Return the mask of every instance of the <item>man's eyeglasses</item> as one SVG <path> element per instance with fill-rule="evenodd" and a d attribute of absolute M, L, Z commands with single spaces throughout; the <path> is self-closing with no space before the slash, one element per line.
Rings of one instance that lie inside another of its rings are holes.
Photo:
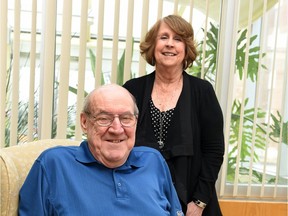
<path fill-rule="evenodd" d="M 94 122 L 95 123 L 99 126 L 106 127 L 110 126 L 113 122 L 116 116 L 117 117 L 118 117 L 120 122 L 123 127 L 132 127 L 136 124 L 137 118 L 137 116 L 133 114 L 129 113 L 124 113 L 120 115 L 116 115 L 107 113 L 102 113 L 98 114 L 95 116 L 88 112 L 85 113 L 91 118 L 93 118 Z"/>

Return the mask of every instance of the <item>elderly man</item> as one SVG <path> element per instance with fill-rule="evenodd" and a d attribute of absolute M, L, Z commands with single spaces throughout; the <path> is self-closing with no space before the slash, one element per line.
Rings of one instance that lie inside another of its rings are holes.
<path fill-rule="evenodd" d="M 56 147 L 44 151 L 34 163 L 20 191 L 19 215 L 37 216 L 42 215 L 82 215 L 86 216 L 95 215 L 105 215 L 130 216 L 141 215 L 146 216 L 183 215 L 179 201 L 173 185 L 167 164 L 158 151 L 147 147 L 134 147 L 138 110 L 134 99 L 127 90 L 120 86 L 112 84 L 103 86 L 91 92 L 87 97 L 80 117 L 82 130 L 87 136 L 87 140 L 83 141 L 80 146 L 62 147 Z"/>

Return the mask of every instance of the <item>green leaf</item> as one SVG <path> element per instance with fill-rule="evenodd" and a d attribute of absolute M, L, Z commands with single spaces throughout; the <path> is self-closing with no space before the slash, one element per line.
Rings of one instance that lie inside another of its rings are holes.
<path fill-rule="evenodd" d="M 95 74 L 96 62 L 96 56 L 92 50 L 93 49 L 89 49 L 90 60 L 91 66 L 92 71 L 95 78 Z"/>
<path fill-rule="evenodd" d="M 122 55 L 119 61 L 119 63 L 117 69 L 117 84 L 122 85 L 123 85 L 124 76 L 124 72 L 125 56 L 125 50 L 124 50 Z"/>

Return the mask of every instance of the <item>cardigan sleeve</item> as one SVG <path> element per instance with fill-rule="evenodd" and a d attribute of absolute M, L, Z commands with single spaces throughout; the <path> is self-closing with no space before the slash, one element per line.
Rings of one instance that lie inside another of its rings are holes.
<path fill-rule="evenodd" d="M 223 120 L 222 111 L 213 88 L 210 83 L 206 82 L 208 84 L 201 93 L 199 100 L 200 100 L 199 107 L 199 112 L 200 136 L 201 162 L 201 167 L 198 182 L 195 193 L 194 192 L 194 197 L 208 204 L 213 192 L 219 171 L 223 162 L 224 148 Z"/>

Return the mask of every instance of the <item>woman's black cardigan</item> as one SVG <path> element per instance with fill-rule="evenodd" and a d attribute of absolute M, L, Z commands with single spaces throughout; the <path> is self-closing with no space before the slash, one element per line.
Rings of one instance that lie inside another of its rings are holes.
<path fill-rule="evenodd" d="M 218 174 L 223 161 L 224 150 L 223 117 L 221 109 L 212 86 L 209 82 L 189 75 L 183 70 L 183 88 L 175 109 L 167 135 L 165 146 L 161 151 L 167 162 L 184 212 L 186 211 L 187 204 L 194 199 L 198 199 L 208 204 L 202 215 L 222 215 L 219 206 L 215 189 L 215 183 L 218 177 Z M 139 114 L 136 135 L 136 146 L 142 145 L 152 147 L 159 150 L 152 126 L 149 104 L 155 77 L 155 70 L 153 73 L 127 81 L 123 86 L 133 94 L 136 100 L 139 110 Z"/>

